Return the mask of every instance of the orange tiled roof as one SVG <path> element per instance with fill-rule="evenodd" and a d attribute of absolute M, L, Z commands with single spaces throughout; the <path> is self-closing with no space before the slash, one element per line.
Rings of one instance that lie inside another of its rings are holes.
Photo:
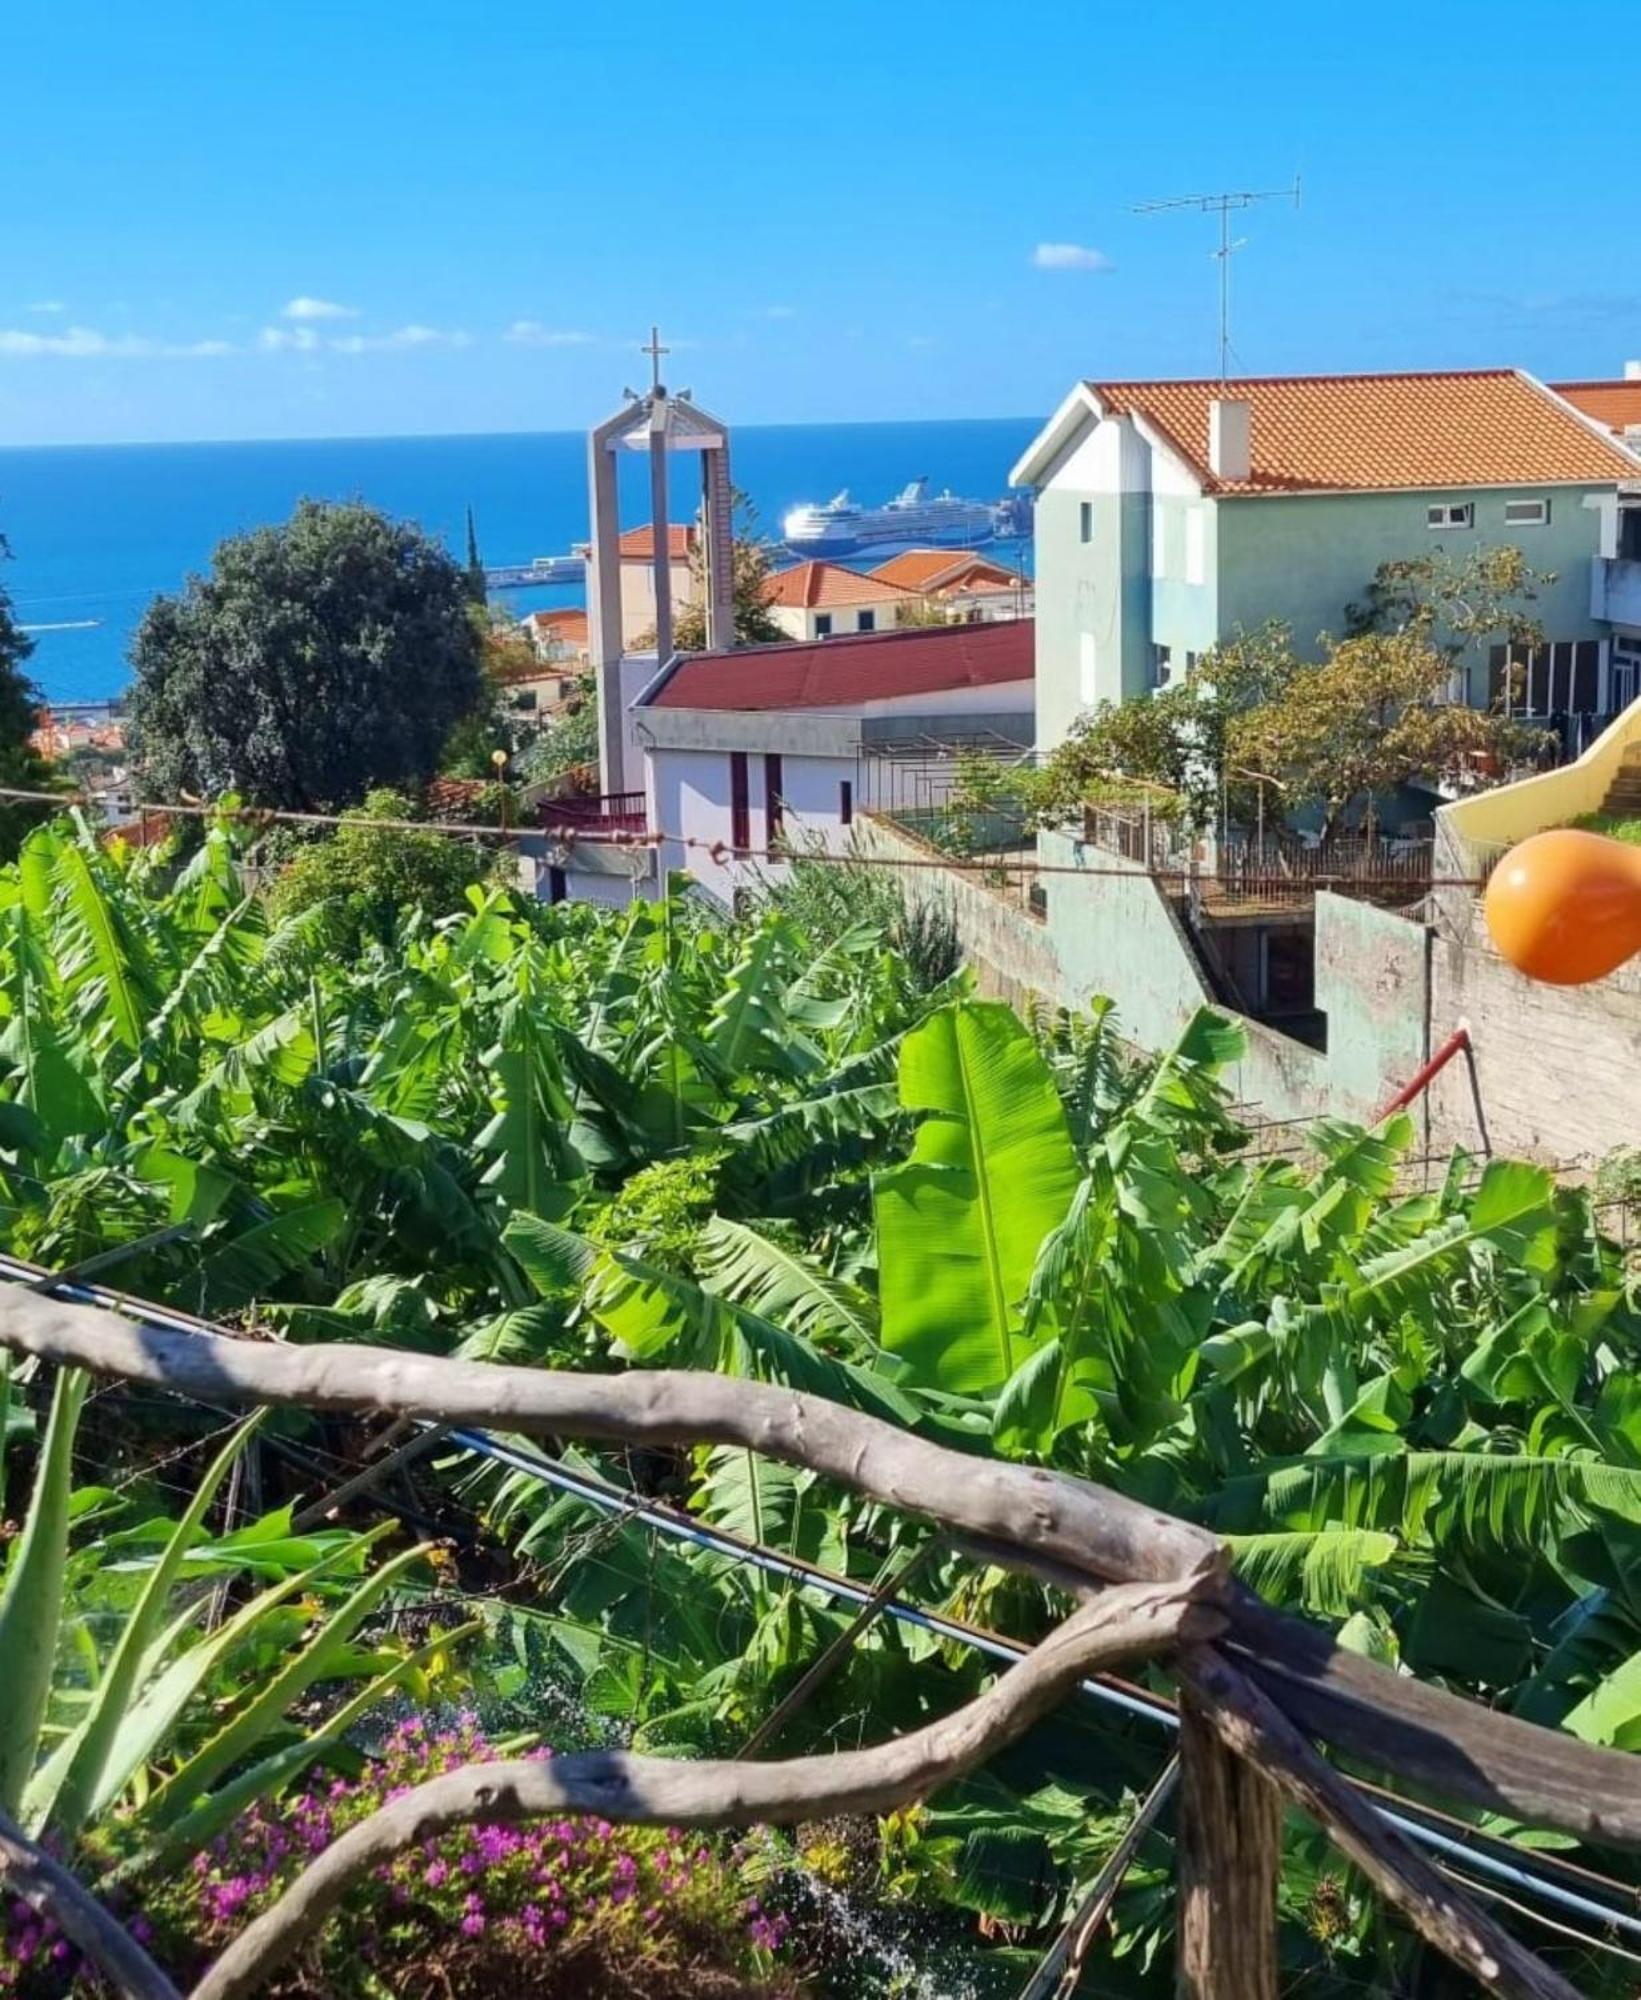
<path fill-rule="evenodd" d="M 619 539 L 619 552 L 622 560 L 652 560 L 654 553 L 654 523 L 647 523 L 623 533 Z M 696 531 L 691 524 L 668 523 L 668 559 L 673 562 L 687 561 L 695 545 Z"/>
<path fill-rule="evenodd" d="M 774 575 L 765 598 L 773 606 L 822 609 L 895 602 L 914 594 L 874 575 L 868 575 L 822 559 L 812 559 Z"/>
<path fill-rule="evenodd" d="M 1361 490 L 1412 490 L 1521 485 L 1602 484 L 1635 478 L 1635 462 L 1520 371 L 1502 369 L 1437 373 L 1139 382 L 1088 382 L 1085 386 L 1108 413 L 1140 415 L 1181 454 L 1211 494 L 1234 496 Z M 1251 405 L 1251 476 L 1242 482 L 1217 479 L 1209 469 L 1209 405 L 1223 396 Z"/>
<path fill-rule="evenodd" d="M 1564 382 L 1550 385 L 1556 393 L 1605 427 L 1622 432 L 1627 426 L 1641 426 L 1641 378 Z"/>
<path fill-rule="evenodd" d="M 578 606 L 559 609 L 539 610 L 528 614 L 524 622 L 528 626 L 556 636 L 566 641 L 585 640 L 588 635 L 588 613 Z"/>
<path fill-rule="evenodd" d="M 1012 588 L 1022 580 L 1016 573 L 989 558 L 948 549 L 910 549 L 873 568 L 871 575 L 911 591 L 926 592 L 937 589 L 987 587 Z"/>

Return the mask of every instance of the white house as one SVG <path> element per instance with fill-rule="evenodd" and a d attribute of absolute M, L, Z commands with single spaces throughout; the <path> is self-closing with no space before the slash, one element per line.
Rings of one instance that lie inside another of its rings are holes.
<path fill-rule="evenodd" d="M 1029 744 L 1032 720 L 1034 640 L 1031 620 L 847 634 L 827 641 L 746 648 L 675 658 L 641 695 L 633 710 L 634 735 L 646 754 L 648 827 L 657 841 L 661 873 L 685 869 L 716 899 L 730 904 L 737 890 L 786 871 L 781 849 L 846 849 L 855 813 L 873 804 L 873 768 L 894 746 L 922 747 L 936 760 L 946 744 L 983 738 Z"/>
<path fill-rule="evenodd" d="M 893 629 L 902 606 L 915 606 L 918 601 L 913 593 L 893 583 L 826 560 L 807 560 L 772 577 L 765 598 L 775 622 L 794 640 L 810 642 L 853 633 L 868 633 Z"/>
<path fill-rule="evenodd" d="M 908 549 L 873 568 L 872 577 L 913 593 L 928 611 L 942 613 L 954 621 L 975 622 L 1013 619 L 1031 615 L 1034 607 L 1031 579 L 1025 574 L 978 552 L 933 548 Z"/>
<path fill-rule="evenodd" d="M 646 642 L 653 646 L 657 625 L 657 569 L 653 525 L 646 524 L 621 533 L 619 540 L 622 645 L 631 650 Z M 673 615 L 699 601 L 700 588 L 696 565 L 697 531 L 693 524 L 671 523 L 666 526 L 667 575 L 669 580 Z"/>

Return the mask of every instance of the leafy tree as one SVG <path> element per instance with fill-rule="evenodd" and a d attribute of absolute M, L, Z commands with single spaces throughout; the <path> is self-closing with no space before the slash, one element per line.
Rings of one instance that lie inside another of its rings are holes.
<path fill-rule="evenodd" d="M 1324 834 L 1336 829 L 1354 804 L 1371 816 L 1375 803 L 1406 785 L 1456 779 L 1467 759 L 1486 756 L 1502 766 L 1530 753 L 1542 743 L 1542 733 L 1450 699 L 1451 659 L 1415 624 L 1397 631 L 1368 633 L 1341 641 L 1320 665 L 1299 668 L 1278 698 L 1230 716 L 1224 737 L 1228 765 L 1242 774 L 1257 772 L 1277 782 L 1289 811 L 1314 806 L 1322 811 Z"/>
<path fill-rule="evenodd" d="M 464 570 L 429 536 L 361 504 L 303 501 L 288 523 L 227 539 L 215 551 L 210 576 L 191 578 L 182 595 L 156 599 L 135 633 L 134 747 L 150 790 L 160 796 L 241 794 L 252 804 L 311 810 L 354 804 L 375 784 L 418 784 L 433 776 L 452 728 L 475 707 L 484 687 Z"/>
<path fill-rule="evenodd" d="M 1420 556 L 1381 563 L 1361 602 L 1346 607 L 1346 631 L 1348 638 L 1373 633 L 1416 635 L 1455 661 L 1467 650 L 1494 640 L 1523 645 L 1542 643 L 1543 627 L 1526 607 L 1535 602 L 1541 588 L 1556 583 L 1555 573 L 1535 571 L 1516 546 L 1471 549 L 1458 557 L 1440 547 Z"/>
<path fill-rule="evenodd" d="M 597 686 L 595 677 L 588 673 L 578 678 L 578 694 L 563 711 L 542 727 L 521 753 L 518 762 L 520 773 L 529 781 L 555 784 L 584 767 L 597 765 L 599 755 Z"/>
<path fill-rule="evenodd" d="M 32 747 L 30 739 L 39 723 L 44 697 L 24 669 L 34 650 L 34 641 L 16 624 L 9 595 L 0 583 L 0 785 L 23 790 L 53 789 L 57 777 L 50 763 Z M 0 802 L 0 857 L 13 857 L 24 834 L 50 809 L 18 802 Z M 0 561 L 9 559 L 10 551 L 4 536 L 0 536 Z"/>
<path fill-rule="evenodd" d="M 270 905 L 277 921 L 320 907 L 327 935 L 337 949 L 352 952 L 368 939 L 389 945 L 413 910 L 437 919 L 466 907 L 468 890 L 490 872 L 486 858 L 465 841 L 439 832 L 407 832 L 400 827 L 376 827 L 356 821 L 300 846 L 273 888 Z M 414 799 L 388 787 L 370 792 L 361 810 L 360 820 L 400 821 L 420 817 Z"/>
<path fill-rule="evenodd" d="M 745 495 L 736 491 L 733 506 L 736 527 L 732 549 L 733 625 L 735 645 L 774 643 L 790 636 L 775 622 L 767 603 L 773 564 L 771 546 L 756 537 L 757 512 Z M 691 556 L 691 572 L 696 586 L 694 603 L 682 607 L 674 621 L 674 644 L 680 651 L 701 651 L 707 646 L 706 619 L 706 549 L 700 538 Z"/>

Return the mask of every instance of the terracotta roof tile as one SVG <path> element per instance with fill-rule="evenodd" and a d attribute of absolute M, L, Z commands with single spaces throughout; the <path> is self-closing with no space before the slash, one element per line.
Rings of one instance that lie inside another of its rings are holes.
<path fill-rule="evenodd" d="M 814 559 L 777 573 L 771 580 L 765 601 L 777 607 L 822 609 L 895 602 L 914 594 L 880 579 L 825 560 Z"/>
<path fill-rule="evenodd" d="M 1195 470 L 1206 492 L 1228 496 L 1360 490 L 1412 490 L 1621 481 L 1635 476 L 1635 464 L 1537 383 L 1515 369 L 1465 372 L 1144 382 L 1089 382 L 1085 386 L 1107 412 L 1138 415 L 1164 436 Z M 1216 398 L 1244 399 L 1251 407 L 1251 477 L 1241 481 L 1218 480 L 1209 469 L 1209 404 Z"/>
<path fill-rule="evenodd" d="M 647 523 L 623 533 L 619 539 L 619 552 L 622 560 L 652 560 L 654 553 L 654 523 Z M 696 529 L 690 524 L 668 523 L 668 559 L 673 562 L 686 562 L 695 546 Z"/>
<path fill-rule="evenodd" d="M 1590 417 L 1607 428 L 1620 432 L 1631 426 L 1641 426 L 1641 378 L 1567 382 L 1551 384 L 1555 392 Z"/>
<path fill-rule="evenodd" d="M 753 711 L 857 706 L 866 701 L 1028 681 L 1034 674 L 1034 621 L 1023 619 L 982 624 L 912 628 L 876 634 L 846 635 L 822 642 L 750 647 L 682 658 L 648 701 L 653 707 Z"/>
<path fill-rule="evenodd" d="M 588 635 L 588 613 L 578 606 L 557 609 L 537 610 L 527 615 L 523 623 L 531 628 L 550 633 L 566 641 L 584 640 Z"/>
<path fill-rule="evenodd" d="M 873 568 L 871 575 L 915 592 L 928 592 L 935 589 L 988 587 L 1013 588 L 1022 580 L 1014 571 L 988 558 L 967 552 L 944 549 L 910 549 Z"/>

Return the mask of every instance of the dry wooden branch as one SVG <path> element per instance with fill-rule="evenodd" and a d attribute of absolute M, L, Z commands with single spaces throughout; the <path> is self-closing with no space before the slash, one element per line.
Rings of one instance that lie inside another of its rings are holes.
<path fill-rule="evenodd" d="M 179 1991 L 122 1926 L 66 1869 L 26 1836 L 9 1817 L 0 1812 L 0 1878 L 15 1896 L 53 1919 L 69 1941 L 98 1968 L 122 2000 L 182 2000 Z"/>
<path fill-rule="evenodd" d="M 1107 1581 L 1164 1580 L 1223 1563 L 1222 1547 L 1208 1532 L 1072 1477 L 959 1453 L 813 1395 L 697 1371 L 637 1371 L 613 1377 L 475 1363 L 342 1343 L 294 1347 L 140 1325 L 104 1309 L 40 1297 L 20 1285 L 0 1284 L 0 1344 L 46 1359 L 220 1403 L 298 1405 L 307 1409 L 408 1416 L 524 1433 L 661 1445 L 711 1443 L 738 1445 L 815 1471 L 874 1499 L 1014 1548 L 1017 1564 L 1039 1554 Z"/>
<path fill-rule="evenodd" d="M 347 1345 L 298 1348 L 136 1324 L 110 1311 L 39 1297 L 20 1285 L 0 1284 L 0 1346 L 223 1404 L 268 1403 L 489 1426 L 533 1434 L 660 1444 L 726 1442 L 807 1467 L 853 1490 L 985 1544 L 998 1561 L 1065 1583 L 1075 1575 L 1113 1582 L 1177 1577 L 1225 1558 L 1207 1532 L 1066 1475 L 960 1454 L 814 1396 L 700 1372 L 646 1371 L 611 1377 L 476 1364 Z M 1453 1798 L 1591 1840 L 1641 1847 L 1641 1768 L 1634 1757 L 1501 1715 L 1342 1651 L 1327 1633 L 1238 1592 L 1228 1650 L 1306 1729 L 1367 1761 Z"/>
<path fill-rule="evenodd" d="M 1338 1646 L 1330 1634 L 1309 1623 L 1275 1612 L 1244 1588 L 1233 1595 L 1233 1630 L 1224 1650 L 1298 1725 L 1345 1752 L 1435 1794 L 1598 1843 L 1641 1846 L 1641 1761 L 1632 1753 L 1600 1748 L 1560 1730 L 1542 1728 L 1392 1671 Z"/>
<path fill-rule="evenodd" d="M 1188 1686 L 1182 1688 L 1180 1704 L 1180 1792 L 1178 1822 L 1178 1942 L 1175 1989 L 1181 2000 L 1275 2000 L 1277 1989 L 1276 1901 L 1281 1860 L 1281 1801 L 1276 1788 L 1254 1763 L 1233 1751 Z"/>
<path fill-rule="evenodd" d="M 882 1812 L 934 1791 L 993 1755 L 1048 1711 L 1085 1675 L 1137 1657 L 1154 1657 L 1222 1631 L 1221 1579 L 1212 1571 L 1188 1579 L 1115 1588 L 1078 1611 L 976 1700 L 930 1726 L 871 1749 L 776 1762 L 689 1762 L 608 1752 L 467 1766 L 421 1785 L 354 1826 L 303 1872 L 275 1905 L 246 1929 L 194 1991 L 193 2000 L 233 2000 L 250 1993 L 311 1936 L 352 1882 L 406 1850 L 456 1825 L 588 1812 L 616 1822 L 723 1827 Z"/>
<path fill-rule="evenodd" d="M 1264 1773 L 1279 1791 L 1322 1827 L 1377 1888 L 1430 1944 L 1470 1974 L 1486 1991 L 1513 2000 L 1580 2000 L 1577 1991 L 1524 1947 L 1411 1846 L 1323 1760 L 1277 1706 L 1220 1654 L 1206 1648 L 1182 1656 L 1175 1669 L 1204 1717 L 1230 1751 Z"/>

